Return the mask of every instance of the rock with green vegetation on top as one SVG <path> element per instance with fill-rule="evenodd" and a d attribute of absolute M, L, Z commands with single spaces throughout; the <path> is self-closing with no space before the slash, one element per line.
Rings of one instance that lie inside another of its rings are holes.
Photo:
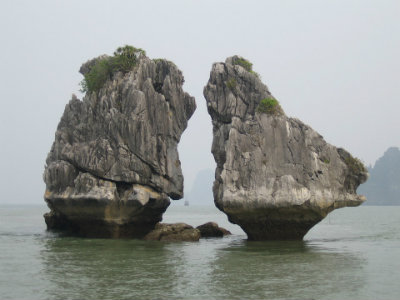
<path fill-rule="evenodd" d="M 143 237 L 162 219 L 162 215 L 170 203 L 169 198 L 178 199 L 183 198 L 183 177 L 177 147 L 183 132 L 196 107 L 194 98 L 182 90 L 184 79 L 182 74 L 175 64 L 163 59 L 153 60 L 148 58 L 143 50 L 128 46 L 117 49 L 113 56 L 104 55 L 89 61 L 82 65 L 80 71 L 84 76 L 82 87 L 86 94 L 81 101 L 74 94 L 66 107 L 55 134 L 55 140 L 46 161 L 44 180 L 46 184 L 45 200 L 51 211 L 44 216 L 49 229 L 67 230 L 83 236 L 108 237 Z"/>
<path fill-rule="evenodd" d="M 366 197 L 356 194 L 356 188 L 368 179 L 368 172 L 362 163 L 343 149 L 334 147 L 326 142 L 321 135 L 298 119 L 287 117 L 279 103 L 252 69 L 252 64 L 242 57 L 234 56 L 226 59 L 225 63 L 213 63 L 209 81 L 203 90 L 213 125 L 213 138 L 212 151 L 217 165 L 213 189 L 215 205 L 227 214 L 230 221 L 241 226 L 251 240 L 271 240 L 302 239 L 308 231 L 334 209 L 347 206 L 357 206 L 364 202 Z"/>

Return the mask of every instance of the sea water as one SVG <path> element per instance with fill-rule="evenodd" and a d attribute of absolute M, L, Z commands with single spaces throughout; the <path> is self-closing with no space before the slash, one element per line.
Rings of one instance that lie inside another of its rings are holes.
<path fill-rule="evenodd" d="M 132 240 L 92 239 L 62 237 L 46 231 L 42 214 L 49 210 L 44 206 L 0 206 L 0 299 L 398 299 L 400 292 L 400 207 L 363 206 L 336 210 L 309 232 L 303 241 L 261 242 L 249 242 L 240 227 L 229 223 L 224 215 L 214 207 L 186 206 L 180 203 L 171 205 L 164 217 L 164 222 L 185 222 L 194 226 L 214 220 L 234 234 L 223 238 L 202 239 L 198 242 L 181 242 L 169 243 Z"/>

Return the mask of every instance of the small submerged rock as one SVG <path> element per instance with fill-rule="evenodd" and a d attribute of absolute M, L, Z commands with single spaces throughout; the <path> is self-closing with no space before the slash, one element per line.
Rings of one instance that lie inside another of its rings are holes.
<path fill-rule="evenodd" d="M 187 224 L 183 223 L 168 224 L 164 223 L 158 223 L 152 231 L 147 234 L 144 238 L 144 240 L 155 241 L 198 241 L 201 236 L 200 231 Z"/>
<path fill-rule="evenodd" d="M 222 237 L 227 235 L 231 235 L 231 232 L 225 229 L 226 228 L 219 227 L 217 223 L 213 222 L 208 222 L 206 223 L 196 227 L 200 232 L 202 238 L 213 237 Z"/>
<path fill-rule="evenodd" d="M 219 227 L 217 223 L 213 222 L 209 222 L 195 228 L 185 223 L 172 223 L 174 224 L 160 223 L 156 224 L 155 228 L 144 237 L 144 240 L 155 241 L 199 241 L 200 238 L 218 237 L 222 237 L 226 235 L 232 235 L 229 231 L 221 227 Z"/>

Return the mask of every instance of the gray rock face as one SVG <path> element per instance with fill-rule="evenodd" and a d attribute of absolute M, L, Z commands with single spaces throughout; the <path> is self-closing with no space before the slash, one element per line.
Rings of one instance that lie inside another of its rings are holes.
<path fill-rule="evenodd" d="M 333 209 L 348 206 L 356 206 L 365 201 L 365 197 L 356 194 L 356 188 L 368 178 L 368 174 L 362 163 L 343 150 L 326 143 L 322 136 L 299 120 L 287 117 L 280 108 L 274 113 L 262 113 L 259 106 L 262 99 L 274 99 L 267 87 L 263 84 L 255 73 L 237 64 L 238 56 L 228 58 L 224 63 L 215 63 L 212 67 L 210 78 L 204 89 L 204 94 L 213 124 L 213 139 L 212 152 L 217 163 L 216 178 L 213 188 L 214 200 L 217 207 L 228 215 L 230 221 L 241 226 L 251 240 L 284 239 L 302 239 L 309 229 L 321 220 Z"/>
<path fill-rule="evenodd" d="M 111 77 L 98 92 L 87 93 L 82 102 L 74 96 L 66 106 L 55 135 L 55 140 L 46 161 L 44 180 L 46 184 L 45 200 L 52 211 L 44 216 L 49 229 L 66 229 L 88 236 L 98 236 L 121 237 L 126 236 L 141 237 L 148 233 L 162 219 L 162 215 L 170 203 L 169 197 L 179 199 L 183 197 L 183 178 L 177 150 L 177 145 L 190 117 L 194 112 L 196 107 L 194 99 L 181 89 L 184 81 L 181 71 L 172 63 L 165 60 L 152 60 L 141 54 L 133 70 L 125 74 L 118 72 Z M 80 69 L 84 75 L 95 63 L 95 59 L 84 64 Z"/>

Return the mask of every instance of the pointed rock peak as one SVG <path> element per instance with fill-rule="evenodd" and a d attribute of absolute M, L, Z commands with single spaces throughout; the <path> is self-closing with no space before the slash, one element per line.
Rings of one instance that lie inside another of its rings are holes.
<path fill-rule="evenodd" d="M 211 115 L 225 123 L 230 123 L 233 117 L 238 117 L 242 120 L 253 118 L 256 114 L 261 115 L 263 114 L 271 116 L 281 116 L 285 115 L 283 110 L 279 102 L 271 93 L 266 85 L 261 81 L 260 77 L 253 69 L 253 64 L 248 60 L 240 56 L 235 55 L 226 59 L 225 63 L 214 63 L 212 69 L 209 81 L 204 90 L 204 95 L 207 101 L 208 110 Z M 218 101 L 214 96 L 219 94 Z"/>

